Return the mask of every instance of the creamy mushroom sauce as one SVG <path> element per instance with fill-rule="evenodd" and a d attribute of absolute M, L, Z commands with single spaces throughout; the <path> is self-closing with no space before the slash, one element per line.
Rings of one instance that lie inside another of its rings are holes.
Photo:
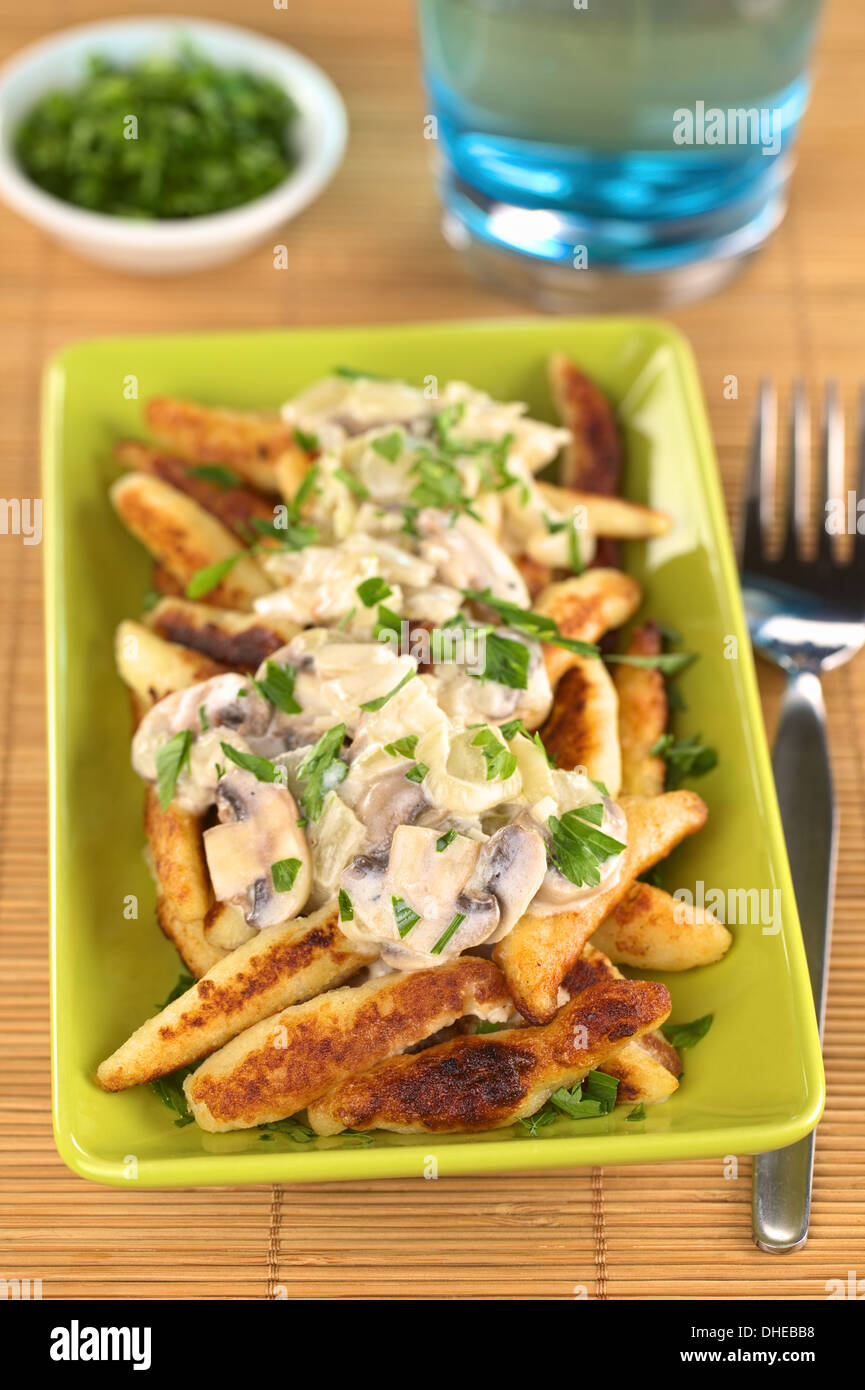
<path fill-rule="evenodd" d="M 400 382 L 346 375 L 326 378 L 283 407 L 284 418 L 319 441 L 314 489 L 303 517 L 316 525 L 317 539 L 303 549 L 267 551 L 260 559 L 274 587 L 255 607 L 301 623 L 305 629 L 268 660 L 291 671 L 297 713 L 274 707 L 255 683 L 266 680 L 266 662 L 255 678 L 227 674 L 162 699 L 145 715 L 133 739 L 133 765 L 142 778 L 157 781 L 157 750 L 185 729 L 193 736 L 173 794 L 178 807 L 199 817 L 215 806 L 218 822 L 204 832 L 205 851 L 216 897 L 239 904 L 249 924 L 263 929 L 340 895 L 342 928 L 350 938 L 380 943 L 382 968 L 418 969 L 500 941 L 525 912 L 552 913 L 574 908 L 617 880 L 622 854 L 600 861 L 598 886 L 578 888 L 549 861 L 550 817 L 602 802 L 601 831 L 624 843 L 627 830 L 622 810 L 580 772 L 554 769 L 530 734 L 548 715 L 553 699 L 539 643 L 505 626 L 496 632 L 529 648 L 526 690 L 479 678 L 467 665 L 421 660 L 417 651 L 375 638 L 379 601 L 391 614 L 429 629 L 444 626 L 462 611 L 476 625 L 490 616 L 466 603 L 462 590 L 490 590 L 495 597 L 529 608 L 529 592 L 512 556 L 524 554 L 557 569 L 570 565 L 569 516 L 552 516 L 534 482 L 534 473 L 555 458 L 568 432 L 527 418 L 523 405 L 498 403 L 461 382 L 448 383 L 437 397 Z M 444 439 L 460 480 L 459 510 L 420 501 L 405 511 L 420 476 L 413 464 Z M 310 797 L 309 757 L 318 740 L 340 724 L 345 738 L 318 770 L 317 796 Z M 252 772 L 226 762 L 222 744 L 272 762 L 274 780 L 260 782 Z M 279 860 L 298 864 L 290 889 L 278 892 L 270 868 Z M 383 599 L 365 603 L 357 587 L 373 579 Z M 581 529 L 578 546 L 584 563 L 593 553 L 593 539 Z"/>

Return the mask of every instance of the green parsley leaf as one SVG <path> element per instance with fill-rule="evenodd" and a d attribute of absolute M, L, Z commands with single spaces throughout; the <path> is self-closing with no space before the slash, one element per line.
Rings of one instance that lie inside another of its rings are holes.
<path fill-rule="evenodd" d="M 461 590 L 466 599 L 491 608 L 498 613 L 506 625 L 544 642 L 561 647 L 579 655 L 599 657 L 601 652 L 597 645 L 565 637 L 560 631 L 554 619 L 529 609 L 525 609 L 514 603 L 496 598 L 490 589 L 481 591 Z"/>
<path fill-rule="evenodd" d="M 202 732 L 206 732 L 211 728 L 206 713 L 205 706 L 201 704 L 198 711 L 201 730 Z"/>
<path fill-rule="evenodd" d="M 310 454 L 316 452 L 320 449 L 320 442 L 317 435 L 313 433 L 305 431 L 299 427 L 295 427 L 293 432 L 295 441 L 301 449 Z"/>
<path fill-rule="evenodd" d="M 626 1121 L 631 1122 L 635 1122 L 644 1121 L 646 1117 L 645 1107 L 644 1103 L 639 1103 L 632 1109 L 626 1117 Z"/>
<path fill-rule="evenodd" d="M 441 936 L 430 949 L 430 954 L 440 954 L 465 919 L 466 914 L 461 912 L 457 912 Z"/>
<path fill-rule="evenodd" d="M 277 1134 L 282 1134 L 297 1143 L 311 1143 L 317 1136 L 311 1128 L 292 1117 L 279 1120 L 263 1124 L 259 1128 L 263 1131 L 260 1135 L 261 1140 L 273 1140 Z"/>
<path fill-rule="evenodd" d="M 519 640 L 502 637 L 495 632 L 491 632 L 486 635 L 485 644 L 484 669 L 482 673 L 468 672 L 471 677 L 482 680 L 491 680 L 508 687 L 518 689 L 526 689 L 528 684 L 529 649 Z"/>
<path fill-rule="evenodd" d="M 164 743 L 157 750 L 155 759 L 157 776 L 157 785 L 159 800 L 163 810 L 167 809 L 173 799 L 179 775 L 184 766 L 188 764 L 193 735 L 189 730 L 182 730 Z"/>
<path fill-rule="evenodd" d="M 333 375 L 350 380 L 360 380 L 364 379 L 375 380 L 389 380 L 380 374 L 363 369 L 357 369 L 350 366 L 346 366 L 340 365 L 333 368 Z"/>
<path fill-rule="evenodd" d="M 486 780 L 497 778 L 505 780 L 513 775 L 517 766 L 517 757 L 504 746 L 491 728 L 484 726 L 472 740 L 472 746 L 480 748 L 486 764 Z"/>
<path fill-rule="evenodd" d="M 348 772 L 347 766 L 338 756 L 345 738 L 346 728 L 344 723 L 340 723 L 325 732 L 311 748 L 298 767 L 298 778 L 305 783 L 300 800 L 306 819 L 316 820 L 322 811 L 325 794 L 344 780 Z"/>
<path fill-rule="evenodd" d="M 552 840 L 549 851 L 550 859 L 563 875 L 577 886 L 597 886 L 600 882 L 599 865 L 611 856 L 624 850 L 624 844 L 607 835 L 587 821 L 585 813 L 588 808 L 582 807 L 564 813 L 562 817 L 550 816 L 548 822 Z"/>
<path fill-rule="evenodd" d="M 351 899 L 348 894 L 344 889 L 340 888 L 338 893 L 339 915 L 341 921 L 349 921 L 354 920 L 354 911 Z"/>
<path fill-rule="evenodd" d="M 167 1005 L 183 995 L 190 988 L 196 983 L 195 977 L 185 972 L 181 972 L 177 981 L 165 1000 L 155 1006 L 158 1012 L 161 1012 Z"/>
<path fill-rule="evenodd" d="M 274 887 L 276 892 L 282 893 L 291 891 L 301 866 L 301 861 L 296 858 L 288 858 L 274 862 L 271 866 L 271 871 Z"/>
<path fill-rule="evenodd" d="M 239 767 L 250 772 L 261 782 L 283 785 L 287 785 L 287 776 L 285 768 L 257 755 L 240 751 L 228 743 L 221 741 L 221 749 L 226 756 Z"/>
<path fill-rule="evenodd" d="M 413 757 L 415 749 L 417 745 L 419 736 L 415 734 L 409 734 L 393 742 L 385 745 L 385 751 L 392 756 L 400 756 L 408 758 Z"/>
<path fill-rule="evenodd" d="M 400 938 L 404 938 L 420 919 L 420 914 L 416 913 L 402 897 L 392 896 L 392 909 Z"/>
<path fill-rule="evenodd" d="M 402 450 L 404 437 L 401 431 L 395 429 L 389 433 L 378 437 L 371 441 L 371 446 L 374 451 L 389 462 L 395 462 Z"/>
<path fill-rule="evenodd" d="M 487 1034 L 499 1031 L 508 1026 L 506 1024 L 496 1023 L 486 1020 L 478 1020 L 475 1030 L 475 1035 Z"/>
<path fill-rule="evenodd" d="M 296 667 L 289 665 L 281 665 L 269 658 L 266 663 L 264 677 L 253 682 L 261 695 L 281 711 L 287 714 L 294 714 L 302 712 L 302 708 L 293 695 L 297 673 Z"/>
<path fill-rule="evenodd" d="M 421 763 L 417 763 L 405 773 L 406 779 L 414 783 L 422 783 L 429 771 L 429 767 L 425 764 Z"/>
<path fill-rule="evenodd" d="M 356 591 L 365 607 L 372 607 L 382 602 L 394 592 L 382 577 L 373 576 L 366 579 L 356 586 Z"/>
<path fill-rule="evenodd" d="M 555 1110 L 544 1107 L 534 1115 L 520 1118 L 519 1123 L 527 1129 L 531 1138 L 536 1138 L 538 1130 L 555 1122 L 557 1117 Z"/>
<path fill-rule="evenodd" d="M 401 635 L 402 617 L 383 605 L 379 605 L 376 622 L 373 629 L 373 636 L 377 640 L 385 633 L 393 633 L 398 639 Z"/>
<path fill-rule="evenodd" d="M 193 1067 L 184 1067 L 150 1082 L 150 1090 L 178 1117 L 174 1121 L 175 1127 L 182 1128 L 194 1122 L 194 1117 L 189 1109 L 183 1087 L 183 1080 L 192 1073 Z"/>
<path fill-rule="evenodd" d="M 519 733 L 527 734 L 523 720 L 520 716 L 514 719 L 498 726 L 503 737 L 509 742 Z"/>
<path fill-rule="evenodd" d="M 436 852 L 441 853 L 450 845 L 457 836 L 458 833 L 456 829 L 450 828 L 439 837 L 436 842 Z"/>
<path fill-rule="evenodd" d="M 185 591 L 185 596 L 190 599 L 198 599 L 214 590 L 225 578 L 234 566 L 243 556 L 245 552 L 240 551 L 234 554 L 201 569 L 194 573 L 188 582 Z"/>
<path fill-rule="evenodd" d="M 713 1022 L 714 1014 L 709 1014 L 688 1023 L 668 1023 L 661 1025 L 661 1030 L 666 1038 L 676 1050 L 684 1050 L 695 1046 L 708 1032 Z"/>
<path fill-rule="evenodd" d="M 333 476 L 339 480 L 345 486 L 355 495 L 364 500 L 369 497 L 369 491 L 362 482 L 346 470 L 340 467 L 333 469 Z"/>
<path fill-rule="evenodd" d="M 686 779 L 704 775 L 714 769 L 718 763 L 718 756 L 715 749 L 704 744 L 700 735 L 695 735 L 677 741 L 670 732 L 661 736 L 653 745 L 650 751 L 652 755 L 664 757 L 666 764 L 665 790 L 674 790 L 679 788 Z"/>
<path fill-rule="evenodd" d="M 369 712 L 376 712 L 382 708 L 418 673 L 413 669 L 408 671 L 402 679 L 388 692 L 384 695 L 377 698 L 360 704 L 359 708 L 364 711 Z"/>
<path fill-rule="evenodd" d="M 211 464 L 203 464 L 199 465 L 188 465 L 186 471 L 189 476 L 213 483 L 223 489 L 230 489 L 241 485 L 242 480 L 233 470 L 223 465 Z"/>

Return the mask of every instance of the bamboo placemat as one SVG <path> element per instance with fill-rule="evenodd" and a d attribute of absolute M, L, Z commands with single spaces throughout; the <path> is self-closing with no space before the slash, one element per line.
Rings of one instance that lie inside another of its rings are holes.
<path fill-rule="evenodd" d="M 49 1113 L 46 853 L 39 548 L 7 535 L 0 538 L 3 718 L 0 761 L 0 1278 L 41 1278 L 44 1298 L 368 1298 L 372 1299 L 825 1298 L 826 1281 L 865 1271 L 862 1098 L 862 924 L 865 907 L 865 658 L 825 681 L 842 833 L 826 1046 L 829 1100 L 818 1138 L 812 1233 L 805 1251 L 781 1259 L 758 1253 L 750 1242 L 750 1160 L 739 1157 L 737 1178 L 719 1161 L 536 1175 L 160 1193 L 99 1189 L 68 1173 L 53 1151 Z M 9 213 L 0 214 L 3 331 L 0 335 L 0 424 L 3 497 L 33 497 L 38 491 L 37 401 L 40 372 L 48 353 L 71 340 L 106 332 L 224 328 L 511 314 L 522 308 L 469 282 L 441 240 L 426 167 L 411 11 L 407 0 L 335 1 L 280 10 L 218 0 L 184 0 L 183 11 L 253 24 L 300 47 L 329 70 L 347 97 L 353 129 L 348 162 L 327 194 L 286 233 L 292 269 L 276 272 L 267 248 L 236 266 L 169 282 L 128 279 L 81 264 Z M 813 386 L 834 373 L 851 410 L 863 363 L 865 206 L 861 167 L 865 41 L 858 0 L 835 0 L 828 9 L 814 102 L 806 122 L 791 214 L 773 243 L 742 279 L 715 299 L 670 315 L 695 344 L 731 511 L 735 515 L 753 398 L 762 372 L 786 384 L 799 373 Z M 126 12 L 118 0 L 33 0 L 0 22 L 0 56 L 64 24 Z M 778 681 L 760 674 L 770 721 L 779 695 Z M 738 399 L 725 398 L 729 376 L 738 379 Z"/>

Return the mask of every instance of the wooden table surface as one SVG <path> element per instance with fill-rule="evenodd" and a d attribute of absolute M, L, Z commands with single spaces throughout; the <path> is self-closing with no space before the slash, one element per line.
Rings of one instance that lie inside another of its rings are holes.
<path fill-rule="evenodd" d="M 3 718 L 0 741 L 0 1278 L 41 1278 L 43 1298 L 167 1298 L 572 1299 L 583 1289 L 589 1298 L 824 1299 L 828 1281 L 864 1271 L 862 937 L 865 902 L 865 658 L 825 680 L 842 834 L 826 1044 L 829 1101 L 818 1136 L 812 1231 L 806 1250 L 783 1258 L 760 1254 L 750 1242 L 750 1161 L 740 1157 L 735 1178 L 722 1161 L 535 1175 L 179 1192 L 127 1192 L 92 1186 L 65 1170 L 53 1148 L 50 1119 L 44 722 L 39 548 L 6 535 L 0 538 Z M 408 0 L 321 0 L 316 4 L 242 6 L 235 0 L 184 0 L 182 12 L 246 23 L 291 42 L 328 69 L 346 96 L 352 126 L 349 155 L 333 186 L 286 233 L 292 269 L 276 272 L 268 249 L 224 269 L 162 281 L 114 275 L 80 262 L 10 213 L 0 210 L 0 430 L 3 497 L 31 497 L 38 492 L 38 389 L 44 359 L 64 343 L 105 332 L 240 328 L 512 314 L 523 307 L 470 282 L 441 239 L 427 168 L 412 12 Z M 827 375 L 837 375 L 849 411 L 865 369 L 865 210 L 861 153 L 865 114 L 865 27 L 860 0 L 830 0 L 821 42 L 813 104 L 805 123 L 790 215 L 768 249 L 720 296 L 669 315 L 695 346 L 732 516 L 736 512 L 750 417 L 759 376 L 770 371 L 784 387 L 801 374 L 814 390 Z M 115 0 L 30 0 L 26 6 L 7 6 L 0 24 L 0 58 L 64 25 L 128 11 Z M 763 670 L 761 678 L 770 725 L 779 683 Z M 738 378 L 738 399 L 725 398 L 724 379 Z"/>

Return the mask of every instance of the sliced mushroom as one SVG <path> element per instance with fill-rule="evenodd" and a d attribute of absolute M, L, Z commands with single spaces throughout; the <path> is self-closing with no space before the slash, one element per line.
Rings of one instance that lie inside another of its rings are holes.
<path fill-rule="evenodd" d="M 297 806 L 288 788 L 277 783 L 262 782 L 245 769 L 233 768 L 221 778 L 215 791 L 220 823 L 204 832 L 204 847 L 214 892 L 217 900 L 235 902 L 242 908 L 247 923 L 258 928 L 272 927 L 297 915 L 308 898 L 312 881 L 311 857 L 304 832 L 299 825 Z M 282 872 L 292 881 L 283 892 L 274 884 L 273 865 L 283 864 Z"/>
<path fill-rule="evenodd" d="M 416 525 L 422 537 L 420 548 L 422 557 L 435 565 L 438 579 L 458 589 L 484 590 L 489 588 L 495 597 L 528 608 L 530 601 L 527 587 L 519 571 L 486 527 L 465 514 L 460 514 L 455 521 L 447 514 L 433 508 L 424 508 L 418 515 Z"/>
<path fill-rule="evenodd" d="M 505 685 L 492 679 L 479 679 L 484 667 L 484 650 L 479 646 L 474 663 L 468 667 L 451 663 L 434 665 L 432 673 L 438 682 L 437 693 L 439 705 L 449 717 L 468 726 L 478 722 L 498 723 L 520 717 L 528 729 L 535 729 L 543 723 L 552 707 L 553 697 L 540 644 L 513 630 L 504 627 L 496 630 L 496 635 L 522 644 L 529 650 L 526 689 Z"/>
<path fill-rule="evenodd" d="M 523 915 L 543 883 L 547 869 L 546 847 L 540 833 L 524 825 L 510 824 L 496 831 L 482 847 L 471 883 L 495 897 L 499 907 L 499 924 L 494 934 L 486 940 L 500 941 Z"/>
<path fill-rule="evenodd" d="M 392 772 L 372 782 L 356 801 L 353 810 L 366 828 L 368 845 L 373 848 L 388 847 L 398 826 L 414 824 L 429 807 L 421 786 L 405 777 L 405 763 L 399 762 Z"/>
<path fill-rule="evenodd" d="M 271 719 L 272 707 L 259 693 L 250 678 L 238 673 L 227 673 L 166 696 L 150 709 L 140 723 L 133 739 L 132 750 L 132 766 L 140 776 L 150 781 L 156 780 L 156 752 L 167 739 L 184 730 L 198 734 L 210 728 L 229 729 L 244 736 L 264 734 Z"/>

